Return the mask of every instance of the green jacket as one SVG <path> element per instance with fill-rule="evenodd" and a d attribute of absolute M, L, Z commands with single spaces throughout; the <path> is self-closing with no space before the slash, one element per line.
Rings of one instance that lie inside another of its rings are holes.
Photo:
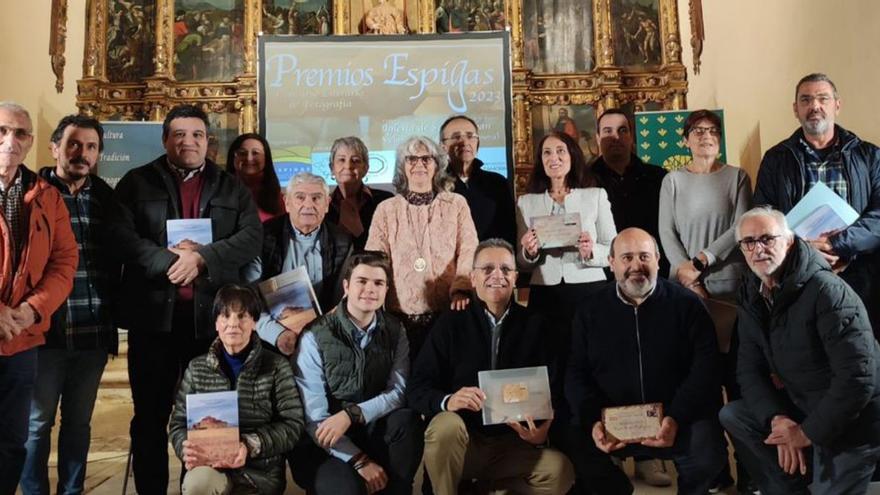
<path fill-rule="evenodd" d="M 187 438 L 186 394 L 238 390 L 239 430 L 243 440 L 250 435 L 250 440 L 257 439 L 260 446 L 258 456 L 248 458 L 244 467 L 229 471 L 235 483 L 254 487 L 260 494 L 281 494 L 285 487 L 284 454 L 293 448 L 302 433 L 304 424 L 303 409 L 290 364 L 279 355 L 264 350 L 255 332 L 251 338 L 251 350 L 238 377 L 235 389 L 221 367 L 222 358 L 222 343 L 216 338 L 207 354 L 193 359 L 188 366 L 178 392 L 170 423 L 169 434 L 172 445 L 179 458 L 183 457 L 183 441 Z"/>

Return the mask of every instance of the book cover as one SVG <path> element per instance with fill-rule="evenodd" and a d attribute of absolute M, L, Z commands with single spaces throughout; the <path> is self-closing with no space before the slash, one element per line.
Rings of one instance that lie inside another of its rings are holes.
<path fill-rule="evenodd" d="M 553 413 L 547 366 L 534 367 L 484 371 L 478 372 L 479 387 L 487 396 L 482 408 L 483 425 L 490 425 L 504 423 L 511 421 L 525 421 L 528 415 L 534 420 L 553 419 Z"/>
<path fill-rule="evenodd" d="M 858 213 L 843 199 L 822 182 L 818 182 L 801 199 L 786 216 L 787 222 L 796 235 L 806 240 L 815 240 L 823 234 L 846 228 L 858 219 Z"/>
<path fill-rule="evenodd" d="M 220 392 L 192 394 L 187 394 L 186 398 L 187 424 L 187 439 L 202 448 L 213 461 L 232 461 L 238 453 L 240 444 L 237 394 L 236 390 Z"/>
<path fill-rule="evenodd" d="M 300 329 L 320 315 L 321 310 L 306 270 L 303 265 L 291 271 L 286 272 L 271 278 L 259 284 L 259 289 L 265 300 L 271 317 L 289 329 Z"/>
<path fill-rule="evenodd" d="M 212 234 L 211 219 L 207 218 L 200 218 L 198 219 L 175 219 L 166 221 L 167 237 L 167 247 L 177 247 L 182 241 L 188 240 L 204 246 L 213 242 Z"/>

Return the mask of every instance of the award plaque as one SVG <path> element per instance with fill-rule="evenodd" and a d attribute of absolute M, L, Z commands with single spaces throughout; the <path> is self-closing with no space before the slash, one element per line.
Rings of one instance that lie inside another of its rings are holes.
<path fill-rule="evenodd" d="M 531 227 L 535 230 L 541 248 L 546 249 L 568 247 L 576 246 L 579 237 L 582 231 L 580 213 L 569 213 L 571 214 L 539 216 L 531 217 Z"/>
<path fill-rule="evenodd" d="M 484 425 L 500 424 L 510 421 L 525 421 L 527 416 L 535 420 L 549 419 L 553 417 L 548 375 L 546 366 L 536 367 L 485 371 L 478 372 L 479 386 L 486 396 L 482 411 Z"/>
<path fill-rule="evenodd" d="M 636 443 L 646 439 L 656 437 L 660 429 L 663 416 L 663 407 L 661 403 L 651 403 L 628 406 L 603 408 L 602 413 L 602 423 L 610 441 L 618 441 L 626 443 Z"/>

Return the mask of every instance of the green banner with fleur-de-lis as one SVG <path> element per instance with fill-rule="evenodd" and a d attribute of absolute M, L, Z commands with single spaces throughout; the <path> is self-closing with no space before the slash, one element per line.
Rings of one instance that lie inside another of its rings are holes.
<path fill-rule="evenodd" d="M 689 163 L 691 158 L 689 151 L 682 136 L 684 123 L 692 110 L 674 110 L 672 111 L 654 111 L 636 112 L 635 117 L 636 147 L 635 152 L 645 162 L 660 166 L 671 171 L 682 167 Z M 723 110 L 719 109 L 711 111 L 718 115 L 722 123 L 719 160 L 726 164 L 726 153 Z"/>

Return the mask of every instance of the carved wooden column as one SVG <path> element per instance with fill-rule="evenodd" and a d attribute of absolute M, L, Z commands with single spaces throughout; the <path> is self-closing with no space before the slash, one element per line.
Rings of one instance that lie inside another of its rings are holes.
<path fill-rule="evenodd" d="M 681 47 L 679 33 L 677 2 L 673 0 L 660 0 L 660 7 L 662 50 L 662 58 L 668 78 L 668 92 L 665 106 L 675 110 L 686 108 L 686 101 L 685 97 L 687 89 L 686 70 L 681 61 Z"/>
<path fill-rule="evenodd" d="M 154 74 L 150 77 L 144 79 L 146 86 L 144 93 L 144 107 L 149 119 L 154 121 L 163 120 L 167 109 L 165 103 L 170 93 L 173 81 L 174 49 L 173 45 L 174 39 L 172 18 L 173 14 L 174 0 L 156 0 L 155 49 L 153 61 L 154 69 Z"/>
<path fill-rule="evenodd" d="M 257 35 L 261 30 L 262 20 L 260 0 L 245 0 L 243 17 L 244 29 L 244 73 L 235 79 L 238 98 L 235 104 L 235 108 L 239 113 L 238 127 L 239 133 L 255 132 L 257 128 L 256 115 L 256 69 L 257 47 Z"/>
<path fill-rule="evenodd" d="M 86 39 L 84 44 L 83 71 L 83 78 L 77 81 L 77 105 L 83 114 L 94 117 L 98 116 L 100 93 L 99 89 L 102 82 L 106 82 L 106 38 L 107 0 L 88 0 L 86 7 Z"/>
<path fill-rule="evenodd" d="M 621 78 L 622 70 L 615 65 L 610 0 L 593 0 L 593 7 L 594 24 L 595 28 L 594 37 L 596 66 L 595 70 L 601 90 L 601 95 L 596 113 L 597 117 L 606 109 L 620 107 L 619 93 L 621 86 Z"/>
<path fill-rule="evenodd" d="M 337 35 L 349 34 L 350 19 L 351 17 L 350 0 L 333 0 L 333 33 Z"/>

